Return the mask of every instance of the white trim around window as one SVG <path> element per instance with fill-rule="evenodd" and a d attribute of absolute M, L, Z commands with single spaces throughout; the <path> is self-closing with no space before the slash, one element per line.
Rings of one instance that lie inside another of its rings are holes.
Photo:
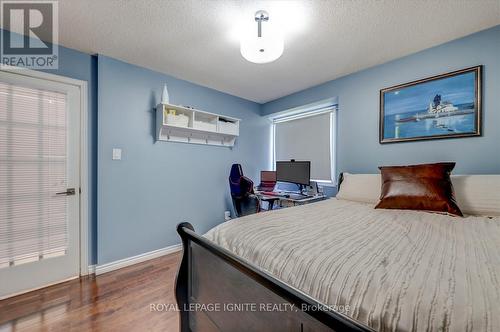
<path fill-rule="evenodd" d="M 303 119 L 328 113 L 329 115 L 329 138 L 330 168 L 330 179 L 310 179 L 324 186 L 335 186 L 336 184 L 335 168 L 336 162 L 336 139 L 335 141 L 337 104 L 331 104 L 327 105 L 323 105 L 316 108 L 306 107 L 301 111 L 299 107 L 290 112 L 282 112 L 278 115 L 270 118 L 272 122 L 271 136 L 272 156 L 272 168 L 274 169 L 277 158 L 276 147 L 276 125 L 286 122 Z"/>

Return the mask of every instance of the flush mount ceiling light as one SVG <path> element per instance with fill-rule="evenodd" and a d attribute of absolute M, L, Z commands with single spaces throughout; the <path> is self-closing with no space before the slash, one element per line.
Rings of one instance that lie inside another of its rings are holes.
<path fill-rule="evenodd" d="M 265 10 L 260 10 L 255 13 L 255 20 L 257 23 L 257 33 L 248 35 L 243 37 L 240 42 L 240 51 L 243 57 L 250 62 L 262 64 L 274 61 L 282 55 L 284 48 L 284 43 L 283 39 L 277 31 L 273 31 L 270 26 L 266 25 L 265 29 L 263 29 L 263 23 L 269 21 L 269 15 Z"/>

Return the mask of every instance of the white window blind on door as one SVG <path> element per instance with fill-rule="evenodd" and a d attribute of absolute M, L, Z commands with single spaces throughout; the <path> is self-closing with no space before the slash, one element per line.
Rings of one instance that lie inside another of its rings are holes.
<path fill-rule="evenodd" d="M 311 161 L 311 180 L 332 181 L 332 122 L 333 124 L 332 114 L 333 110 L 314 115 L 293 118 L 275 121 L 274 127 L 275 133 L 275 157 L 276 161 L 284 161 L 293 159 L 300 160 Z"/>
<path fill-rule="evenodd" d="M 67 142 L 66 135 L 66 109 L 67 101 L 66 94 L 36 89 L 0 82 L 0 268 L 64 254 L 68 245 L 67 202 L 66 197 L 55 194 L 66 191 L 67 184 L 66 153 Z"/>

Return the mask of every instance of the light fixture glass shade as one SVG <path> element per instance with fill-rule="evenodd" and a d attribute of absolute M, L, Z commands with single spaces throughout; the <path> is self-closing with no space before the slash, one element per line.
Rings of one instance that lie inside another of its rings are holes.
<path fill-rule="evenodd" d="M 242 56 L 247 60 L 254 63 L 259 63 L 259 64 L 272 62 L 279 58 L 283 54 L 284 46 L 284 40 L 280 35 L 276 34 L 268 34 L 261 37 L 256 36 L 246 36 L 246 38 L 241 39 L 240 46 L 240 51 Z"/>

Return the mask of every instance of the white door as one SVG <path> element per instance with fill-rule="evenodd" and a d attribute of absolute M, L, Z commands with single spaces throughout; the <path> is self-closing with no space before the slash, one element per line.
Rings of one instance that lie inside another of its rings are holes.
<path fill-rule="evenodd" d="M 80 260 L 79 210 L 80 154 L 79 148 L 80 130 L 80 88 L 73 85 L 28 76 L 11 72 L 0 71 L 0 299 L 79 276 Z"/>

